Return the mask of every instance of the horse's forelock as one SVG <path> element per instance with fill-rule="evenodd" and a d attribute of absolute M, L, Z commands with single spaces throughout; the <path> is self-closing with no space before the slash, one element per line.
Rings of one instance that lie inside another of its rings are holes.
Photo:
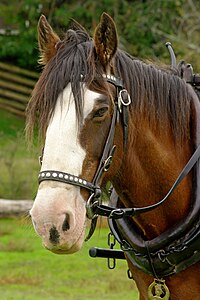
<path fill-rule="evenodd" d="M 79 30 L 76 31 L 69 29 L 63 41 L 59 43 L 57 53 L 49 62 L 45 67 L 33 91 L 32 96 L 27 108 L 27 133 L 30 137 L 36 122 L 36 115 L 38 118 L 38 124 L 40 135 L 44 137 L 49 121 L 54 111 L 58 97 L 63 91 L 66 86 L 71 83 L 74 98 L 76 107 L 77 117 L 80 122 L 83 114 L 83 102 L 80 83 L 84 75 L 84 82 L 89 86 L 94 78 L 96 73 L 94 46 L 92 41 L 86 32 Z"/>

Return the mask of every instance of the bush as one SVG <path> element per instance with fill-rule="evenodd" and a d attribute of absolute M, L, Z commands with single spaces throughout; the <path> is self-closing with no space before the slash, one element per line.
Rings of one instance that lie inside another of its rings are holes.
<path fill-rule="evenodd" d="M 65 32 L 68 23 L 70 18 L 74 18 L 84 26 L 88 30 L 93 31 L 99 20 L 101 14 L 104 10 L 111 15 L 115 20 L 120 38 L 120 44 L 131 54 L 138 57 L 153 59 L 158 59 L 169 64 L 170 59 L 164 45 L 166 41 L 171 41 L 173 44 L 179 59 L 183 59 L 187 60 L 194 65 L 198 66 L 199 62 L 199 33 L 200 25 L 199 18 L 200 2 L 192 0 L 188 1 L 182 0 L 164 0 L 140 1 L 136 0 L 132 1 L 126 0 L 122 1 L 110 0 L 95 1 L 91 0 L 70 1 L 58 0 L 51 1 L 49 0 L 22 0 L 16 1 L 12 0 L 7 4 L 1 4 L 0 15 L 9 28 L 14 28 L 18 30 L 19 34 L 15 36 L 10 35 L 0 36 L 1 49 L 0 50 L 0 60 L 14 61 L 17 65 L 31 69 L 36 68 L 37 64 L 37 47 L 36 32 L 37 22 L 41 13 L 46 15 L 53 28 L 60 32 Z"/>

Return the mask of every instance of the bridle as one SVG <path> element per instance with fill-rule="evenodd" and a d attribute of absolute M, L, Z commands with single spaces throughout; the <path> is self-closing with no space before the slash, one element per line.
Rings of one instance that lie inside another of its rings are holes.
<path fill-rule="evenodd" d="M 123 127 L 124 139 L 124 149 L 126 150 L 128 139 L 128 108 L 131 102 L 130 97 L 126 89 L 123 88 L 123 84 L 121 79 L 110 75 L 105 75 L 104 78 L 107 82 L 115 86 L 116 90 L 116 98 L 114 102 L 113 114 L 112 117 L 109 131 L 98 167 L 93 179 L 92 182 L 71 174 L 53 170 L 40 171 L 38 179 L 39 184 L 43 181 L 51 180 L 52 181 L 57 181 L 72 185 L 86 189 L 91 193 L 86 203 L 87 217 L 92 220 L 91 228 L 86 240 L 90 238 L 95 230 L 97 218 L 99 215 L 114 219 L 118 219 L 129 216 L 134 216 L 154 209 L 163 204 L 169 197 L 178 185 L 191 170 L 200 157 L 200 145 L 196 150 L 177 178 L 173 185 L 165 197 L 155 204 L 139 208 L 116 208 L 101 204 L 101 197 L 102 191 L 99 183 L 104 172 L 107 172 L 112 162 L 114 153 L 117 145 L 113 145 L 116 125 L 121 118 Z"/>
<path fill-rule="evenodd" d="M 126 89 L 123 88 L 123 84 L 121 79 L 111 75 L 103 75 L 103 79 L 109 83 L 115 86 L 116 90 L 116 98 L 114 102 L 113 112 L 109 131 L 104 147 L 100 161 L 92 182 L 90 182 L 78 176 L 75 176 L 71 174 L 53 170 L 47 170 L 39 172 L 38 180 L 39 184 L 43 181 L 51 180 L 52 181 L 57 181 L 87 189 L 90 193 L 89 199 L 87 200 L 86 205 L 87 217 L 92 220 L 91 229 L 86 240 L 88 240 L 92 235 L 95 229 L 98 215 L 103 214 L 104 216 L 104 209 L 101 202 L 101 197 L 102 191 L 100 185 L 100 181 L 104 172 L 107 172 L 112 162 L 113 157 L 116 147 L 113 143 L 114 139 L 116 125 L 120 119 L 120 115 L 122 115 L 122 119 L 124 131 L 124 147 L 128 146 L 127 145 L 128 139 L 128 106 L 130 105 L 131 101 L 130 97 Z M 101 205 L 103 209 L 102 213 L 100 212 Z M 98 213 L 96 210 L 98 207 Z M 42 160 L 40 157 L 40 161 Z"/>

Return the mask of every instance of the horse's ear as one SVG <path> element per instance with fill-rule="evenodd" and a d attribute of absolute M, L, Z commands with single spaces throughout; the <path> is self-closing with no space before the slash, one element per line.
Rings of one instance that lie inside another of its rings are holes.
<path fill-rule="evenodd" d="M 104 67 L 108 67 L 107 66 L 112 59 L 117 49 L 118 41 L 116 28 L 115 24 L 113 20 L 108 14 L 104 13 L 103 13 L 101 17 L 101 18 L 100 22 L 96 28 L 95 32 L 94 37 L 95 48 L 100 61 Z"/>
<path fill-rule="evenodd" d="M 55 33 L 44 15 L 41 15 L 41 16 L 38 23 L 38 43 L 40 52 L 40 56 L 39 63 L 43 65 L 47 65 L 45 64 L 55 55 L 57 50 L 56 47 L 57 43 L 61 40 L 60 39 L 56 33 Z"/>

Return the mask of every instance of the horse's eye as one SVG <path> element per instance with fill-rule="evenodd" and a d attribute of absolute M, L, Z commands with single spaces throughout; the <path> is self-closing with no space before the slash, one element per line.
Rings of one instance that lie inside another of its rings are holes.
<path fill-rule="evenodd" d="M 99 118 L 103 117 L 108 110 L 108 107 L 103 107 L 99 109 L 95 112 L 94 113 L 93 117 L 95 118 Z"/>

